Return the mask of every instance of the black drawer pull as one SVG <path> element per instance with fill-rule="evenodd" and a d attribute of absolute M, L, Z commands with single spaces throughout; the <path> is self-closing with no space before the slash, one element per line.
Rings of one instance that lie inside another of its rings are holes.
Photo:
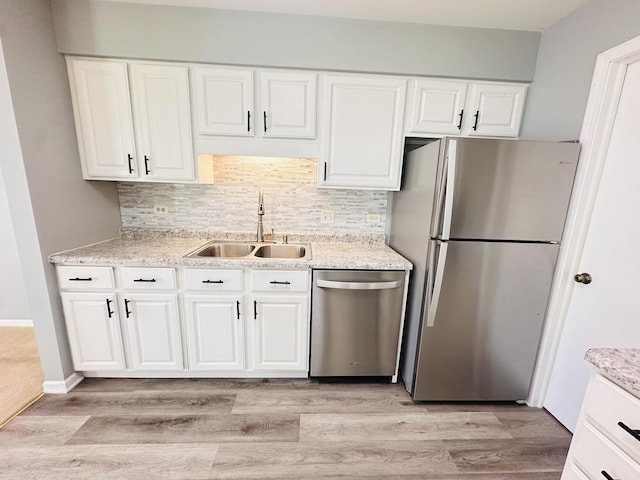
<path fill-rule="evenodd" d="M 81 277 L 76 277 L 74 278 L 69 278 L 69 281 L 92 281 L 92 277 L 80 278 Z"/>
<path fill-rule="evenodd" d="M 136 282 L 151 283 L 155 283 L 156 281 L 156 279 L 155 278 L 149 279 L 145 279 L 141 278 L 139 279 L 135 279 L 132 281 Z"/>
<path fill-rule="evenodd" d="M 145 169 L 145 174 L 148 175 L 151 173 L 151 172 L 149 168 L 149 160 L 150 160 L 147 155 L 144 155 Z"/>
<path fill-rule="evenodd" d="M 267 132 L 267 115 L 266 111 L 263 111 L 263 118 L 264 128 L 264 132 Z"/>
<path fill-rule="evenodd" d="M 202 283 L 205 284 L 222 284 L 225 282 L 222 280 L 203 280 Z"/>
<path fill-rule="evenodd" d="M 111 301 L 110 299 L 106 299 L 106 303 L 107 307 L 108 318 L 112 318 L 114 312 L 111 309 Z"/>
<path fill-rule="evenodd" d="M 635 430 L 629 427 L 625 424 L 622 422 L 618 422 L 618 426 L 619 426 L 637 440 L 640 441 L 640 430 Z"/>
<path fill-rule="evenodd" d="M 129 303 L 131 302 L 126 299 L 124 299 L 125 309 L 126 318 L 129 318 L 132 312 L 129 309 Z"/>
<path fill-rule="evenodd" d="M 273 280 L 275 281 L 270 281 L 270 284 L 279 285 L 289 285 L 292 283 L 288 281 L 281 281 Z"/>
<path fill-rule="evenodd" d="M 250 132 L 251 130 L 251 125 L 250 123 L 251 119 L 251 115 L 250 111 L 247 111 L 247 131 Z"/>
<path fill-rule="evenodd" d="M 474 131 L 477 131 L 478 120 L 479 114 L 479 110 L 475 112 L 474 119 L 474 123 L 473 127 L 472 127 Z"/>
<path fill-rule="evenodd" d="M 129 174 L 132 174 L 133 172 L 132 162 L 133 158 L 131 154 L 128 154 L 127 156 L 128 162 L 128 166 Z"/>
<path fill-rule="evenodd" d="M 254 300 L 254 320 L 257 319 L 257 301 Z"/>
<path fill-rule="evenodd" d="M 616 480 L 615 478 L 610 475 L 604 470 L 601 471 L 602 476 L 606 478 L 608 480 Z"/>
<path fill-rule="evenodd" d="M 240 319 L 240 301 L 236 301 L 237 318 L 239 321 Z"/>
<path fill-rule="evenodd" d="M 457 126 L 458 130 L 461 130 L 462 122 L 464 113 L 464 109 L 462 109 L 459 114 L 459 122 Z"/>

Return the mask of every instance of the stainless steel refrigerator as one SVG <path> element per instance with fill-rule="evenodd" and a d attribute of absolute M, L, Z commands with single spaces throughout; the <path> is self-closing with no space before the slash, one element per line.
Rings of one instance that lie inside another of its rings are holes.
<path fill-rule="evenodd" d="M 401 361 L 401 375 L 414 400 L 469 401 L 525 400 L 528 394 L 577 164 L 580 146 L 574 143 L 460 138 L 447 138 L 429 143 L 406 154 L 402 188 L 392 196 L 389 245 L 414 263 L 410 284 Z"/>

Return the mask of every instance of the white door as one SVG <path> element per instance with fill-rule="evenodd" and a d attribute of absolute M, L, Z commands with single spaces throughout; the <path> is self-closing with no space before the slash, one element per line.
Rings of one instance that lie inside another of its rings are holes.
<path fill-rule="evenodd" d="M 640 207 L 635 199 L 640 185 L 640 163 L 637 158 L 640 142 L 637 127 L 640 123 L 640 61 L 628 67 L 598 189 L 597 196 L 578 270 L 591 275 L 592 284 L 575 283 L 544 406 L 570 430 L 574 430 L 589 376 L 593 368 L 584 360 L 585 351 L 595 347 L 640 347 L 640 281 L 637 273 L 640 262 Z"/>
<path fill-rule="evenodd" d="M 197 67 L 195 71 L 197 89 L 196 102 L 198 113 L 198 133 L 205 134 L 243 136 L 254 136 L 254 117 L 253 70 L 247 69 L 234 69 L 210 67 Z"/>
<path fill-rule="evenodd" d="M 297 138 L 316 138 L 316 91 L 317 75 L 313 73 L 289 72 L 260 72 L 262 110 L 260 123 L 264 137 Z"/>
<path fill-rule="evenodd" d="M 304 295 L 283 295 L 281 296 L 252 296 L 253 322 L 253 369 L 258 370 L 277 370 L 308 371 L 308 319 L 309 315 L 308 296 Z"/>
<path fill-rule="evenodd" d="M 115 300 L 115 295 L 111 293 L 87 293 L 63 292 L 61 295 L 74 367 L 77 371 L 114 370 L 124 370 L 124 357 L 122 339 Z"/>
<path fill-rule="evenodd" d="M 136 370 L 180 370 L 183 366 L 180 327 L 177 294 L 124 294 L 124 308 L 129 344 L 129 351 L 131 358 L 131 367 Z"/>
<path fill-rule="evenodd" d="M 403 117 L 406 93 L 406 79 L 370 76 L 325 76 L 324 97 L 322 151 L 319 169 L 319 187 L 391 190 L 399 190 L 404 143 L 403 130 Z"/>
<path fill-rule="evenodd" d="M 131 64 L 130 69 L 135 130 L 138 156 L 139 176 L 143 179 L 172 180 L 194 180 L 194 161 L 189 92 L 188 68 L 180 66 L 137 64 Z"/>
<path fill-rule="evenodd" d="M 244 360 L 243 321 L 240 296 L 212 295 L 207 296 L 197 295 L 185 295 L 185 302 L 188 351 L 190 370 L 239 370 L 244 369 Z"/>
<path fill-rule="evenodd" d="M 126 63 L 114 61 L 69 59 L 68 66 L 80 153 L 83 159 L 84 172 L 85 178 L 134 178 L 138 177 L 133 125 Z"/>
<path fill-rule="evenodd" d="M 527 91 L 527 85 L 492 83 L 474 83 L 469 86 L 467 105 L 464 117 L 465 129 L 464 134 L 471 136 L 493 136 L 516 137 L 519 133 Z"/>
<path fill-rule="evenodd" d="M 457 135 L 461 133 L 467 88 L 467 82 L 463 82 L 451 80 L 441 80 L 425 79 L 411 81 L 412 99 L 409 109 L 408 133 L 433 133 Z"/>

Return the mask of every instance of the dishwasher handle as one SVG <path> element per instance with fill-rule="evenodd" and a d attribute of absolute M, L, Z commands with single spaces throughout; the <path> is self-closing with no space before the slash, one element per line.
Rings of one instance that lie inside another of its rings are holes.
<path fill-rule="evenodd" d="M 376 290 L 393 289 L 401 287 L 402 283 L 401 281 L 391 281 L 369 282 L 359 282 L 337 281 L 324 280 L 318 279 L 316 283 L 319 288 L 339 289 L 348 290 Z"/>

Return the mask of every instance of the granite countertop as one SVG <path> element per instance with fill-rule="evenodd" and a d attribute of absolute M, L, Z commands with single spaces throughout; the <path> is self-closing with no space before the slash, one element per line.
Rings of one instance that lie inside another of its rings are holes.
<path fill-rule="evenodd" d="M 212 239 L 210 238 L 157 236 L 138 237 L 122 237 L 54 254 L 49 257 L 49 261 L 54 264 L 83 265 L 121 265 L 154 266 L 248 267 L 259 268 L 306 268 L 406 270 L 412 269 L 412 264 L 403 257 L 383 243 L 357 240 L 346 241 L 340 237 L 333 241 L 326 237 L 321 237 L 321 241 L 304 241 L 290 240 L 289 243 L 305 243 L 311 245 L 311 259 L 254 259 L 209 257 L 185 258 L 186 255 Z M 229 238 L 219 238 L 222 242 Z"/>
<path fill-rule="evenodd" d="M 640 398 L 640 349 L 626 348 L 628 349 L 614 348 L 594 348 L 587 351 L 585 359 L 599 369 L 604 375 Z"/>

